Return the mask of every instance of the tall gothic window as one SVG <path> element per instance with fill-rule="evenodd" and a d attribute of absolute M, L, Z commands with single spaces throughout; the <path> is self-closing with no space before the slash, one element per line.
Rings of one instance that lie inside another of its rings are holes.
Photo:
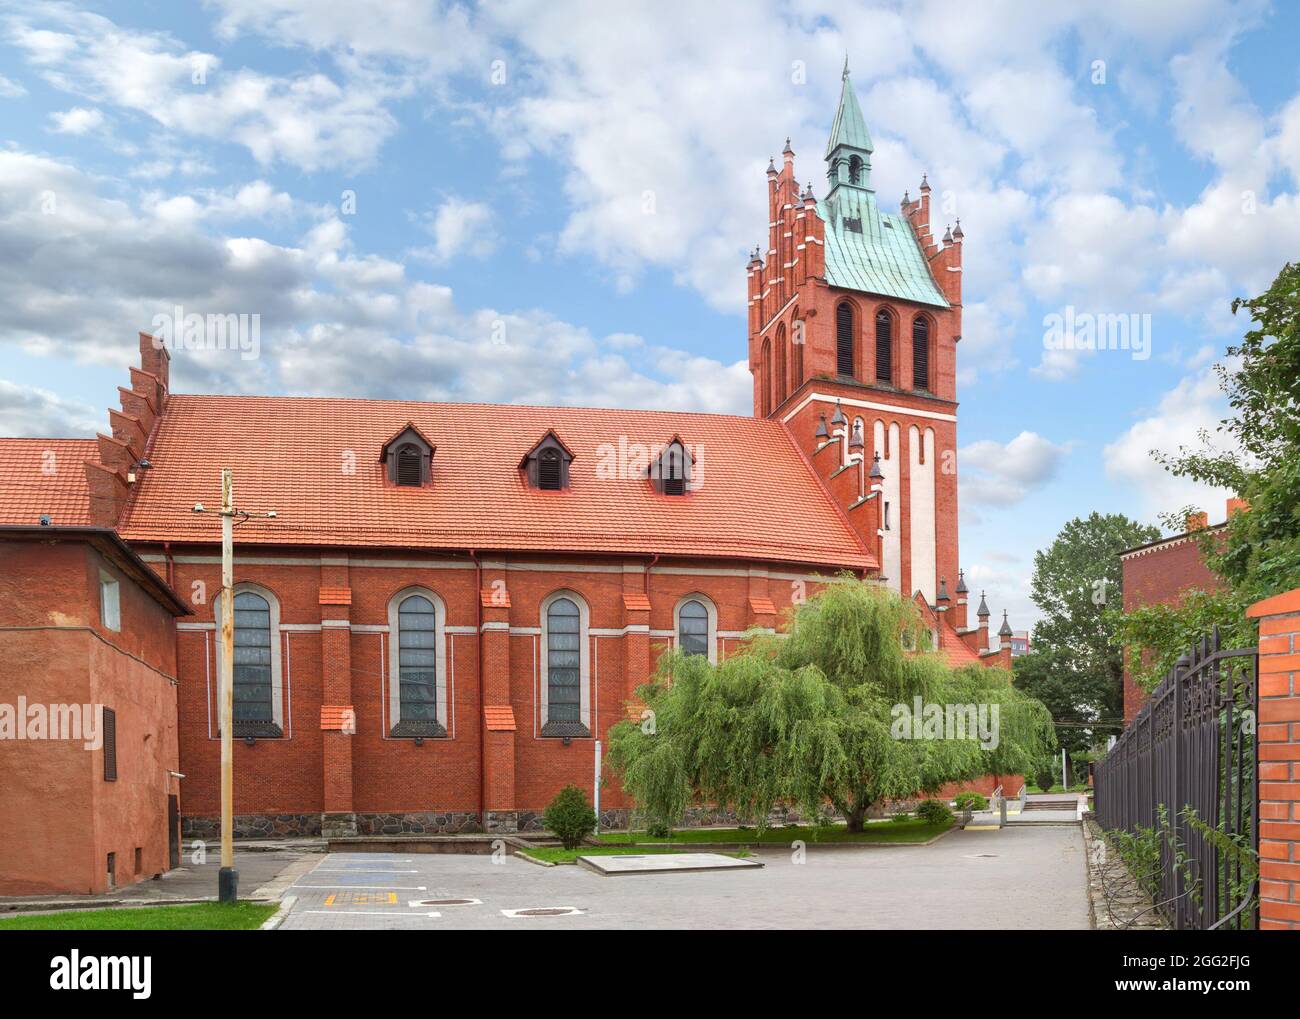
<path fill-rule="evenodd" d="M 437 613 L 432 601 L 421 595 L 410 595 L 398 605 L 398 623 L 397 646 L 399 689 L 398 719 L 393 731 L 394 735 L 427 736 L 444 735 L 438 720 L 437 687 Z"/>
<path fill-rule="evenodd" d="M 771 414 L 771 380 L 771 344 L 769 339 L 764 339 L 761 349 L 759 371 L 760 409 L 762 416 L 766 417 Z"/>
<path fill-rule="evenodd" d="M 787 397 L 787 350 L 788 344 L 784 324 L 778 328 L 776 352 L 776 390 L 774 406 L 779 407 Z"/>
<path fill-rule="evenodd" d="M 847 302 L 842 302 L 836 309 L 836 356 L 837 374 L 851 378 L 854 374 L 853 337 L 854 326 L 852 306 Z"/>
<path fill-rule="evenodd" d="M 270 603 L 259 594 L 251 591 L 239 591 L 234 597 L 233 700 L 233 733 L 239 736 L 276 736 L 281 735 L 274 723 L 272 632 Z"/>
<path fill-rule="evenodd" d="M 887 310 L 879 310 L 876 316 L 876 343 L 875 376 L 878 382 L 892 383 L 892 316 Z"/>
<path fill-rule="evenodd" d="M 913 389 L 930 390 L 930 365 L 929 332 L 928 321 L 923 317 L 919 317 L 914 321 L 913 330 Z"/>
<path fill-rule="evenodd" d="M 574 596 L 564 593 L 553 596 L 544 603 L 544 664 L 545 703 L 543 736 L 584 737 L 589 735 L 583 696 L 587 667 L 585 646 L 586 630 L 584 611 Z"/>

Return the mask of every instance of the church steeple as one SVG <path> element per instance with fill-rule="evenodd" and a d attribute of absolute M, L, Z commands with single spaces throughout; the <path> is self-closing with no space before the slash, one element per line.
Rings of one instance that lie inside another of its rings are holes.
<path fill-rule="evenodd" d="M 848 61 L 846 57 L 842 78 L 842 90 L 826 150 L 827 176 L 830 189 L 828 199 L 841 186 L 857 187 L 870 190 L 870 159 L 874 148 L 849 77 Z"/>

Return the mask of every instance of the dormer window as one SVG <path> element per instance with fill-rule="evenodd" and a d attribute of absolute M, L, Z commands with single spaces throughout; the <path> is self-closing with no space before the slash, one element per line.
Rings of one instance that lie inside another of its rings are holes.
<path fill-rule="evenodd" d="M 422 482 L 422 453 L 419 447 L 412 443 L 406 443 L 398 448 L 396 456 L 396 483 L 405 486 L 419 486 Z"/>
<path fill-rule="evenodd" d="M 380 461 L 385 467 L 385 473 L 389 483 L 403 487 L 421 487 L 429 482 L 431 475 L 431 464 L 436 448 L 412 423 L 408 423 L 402 430 L 385 442 L 381 450 Z"/>
<path fill-rule="evenodd" d="M 574 458 L 573 454 L 559 439 L 553 431 L 548 431 L 538 444 L 526 455 L 520 465 L 529 487 L 544 491 L 558 491 L 569 488 L 570 465 Z"/>
<path fill-rule="evenodd" d="M 679 437 L 675 436 L 651 463 L 649 469 L 649 476 L 656 490 L 665 495 L 674 496 L 684 496 L 694 488 L 695 476 L 695 461 L 685 444 Z"/>

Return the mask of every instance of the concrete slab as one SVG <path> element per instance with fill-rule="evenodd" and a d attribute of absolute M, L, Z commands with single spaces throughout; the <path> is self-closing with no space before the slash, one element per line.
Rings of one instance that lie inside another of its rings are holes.
<path fill-rule="evenodd" d="M 576 863 L 604 876 L 662 873 L 671 872 L 693 872 L 760 868 L 764 865 L 758 861 L 711 853 L 680 853 L 676 854 L 630 854 L 579 856 Z"/>

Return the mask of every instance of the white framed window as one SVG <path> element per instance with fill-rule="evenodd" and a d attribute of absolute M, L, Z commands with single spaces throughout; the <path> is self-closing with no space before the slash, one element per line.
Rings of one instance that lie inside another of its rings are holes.
<path fill-rule="evenodd" d="M 284 735 L 284 689 L 281 656 L 280 606 L 277 598 L 270 590 L 254 583 L 238 583 L 233 589 L 234 635 L 233 686 L 233 733 L 235 737 L 278 738 Z M 214 613 L 219 635 L 221 624 L 222 599 L 219 594 L 214 603 Z M 224 652 L 219 638 L 216 642 L 217 665 L 220 678 Z"/>
<path fill-rule="evenodd" d="M 712 600 L 701 594 L 693 593 L 679 600 L 674 611 L 674 638 L 676 648 L 684 653 L 705 655 L 711 664 L 717 664 L 717 610 Z"/>
<path fill-rule="evenodd" d="M 114 631 L 120 631 L 121 627 L 120 610 L 120 585 L 118 580 L 106 571 L 100 569 L 99 578 L 100 608 L 101 624 L 107 629 Z"/>
<path fill-rule="evenodd" d="M 589 609 L 586 600 L 568 589 L 551 593 L 541 604 L 540 702 L 543 737 L 589 737 L 591 732 L 590 701 L 590 666 Z"/>
<path fill-rule="evenodd" d="M 396 737 L 441 738 L 447 736 L 449 723 L 447 683 L 446 630 L 446 613 L 444 601 L 430 589 L 416 586 L 404 589 L 393 596 L 387 605 L 390 642 L 388 669 L 388 717 L 389 735 Z"/>

